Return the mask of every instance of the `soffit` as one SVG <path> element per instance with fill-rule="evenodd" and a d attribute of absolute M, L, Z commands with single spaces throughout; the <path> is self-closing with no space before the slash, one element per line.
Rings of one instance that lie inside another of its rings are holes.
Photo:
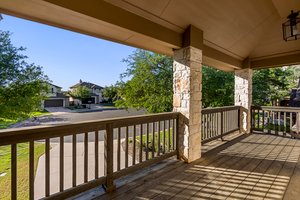
<path fill-rule="evenodd" d="M 67 9 L 63 7 L 52 4 L 42 0 L 15 0 L 11 1 L 0 1 L 0 13 L 11 15 L 18 17 L 61 28 L 104 39 L 120 43 L 150 50 L 167 55 L 173 55 L 173 50 L 171 49 L 178 47 L 168 43 L 160 41 L 154 38 L 111 23 L 96 19 L 96 18 Z"/>
<path fill-rule="evenodd" d="M 72 1 L 64 0 L 16 0 L 12 1 L 0 1 L 0 12 L 62 28 L 105 39 L 165 54 L 172 55 L 174 49 L 181 48 L 181 35 L 190 24 L 203 31 L 204 42 L 205 48 L 203 61 L 218 68 L 224 67 L 231 71 L 234 67 L 240 68 L 243 60 L 257 60 L 299 53 L 300 47 L 300 40 L 291 42 L 284 42 L 282 38 L 281 25 L 290 9 L 300 10 L 300 0 L 220 0 L 216 1 L 208 0 L 90 0 L 83 1 L 77 0 Z M 221 52 L 231 57 L 229 58 L 217 52 Z"/>
<path fill-rule="evenodd" d="M 183 32 L 190 23 L 204 32 L 204 44 L 208 46 L 223 52 L 238 59 L 243 60 L 247 58 L 256 59 L 275 56 L 279 54 L 296 53 L 300 48 L 300 41 L 286 42 L 282 40 L 281 23 L 285 20 L 291 9 L 300 10 L 300 0 L 292 0 L 288 1 L 284 0 L 238 0 L 221 0 L 217 1 L 205 0 L 155 0 L 151 1 L 147 0 L 105 0 L 108 2 L 169 28 L 179 33 Z"/>

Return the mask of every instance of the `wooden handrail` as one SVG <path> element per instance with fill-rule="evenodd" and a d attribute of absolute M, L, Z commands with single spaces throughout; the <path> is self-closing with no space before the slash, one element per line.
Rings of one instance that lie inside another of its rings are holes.
<path fill-rule="evenodd" d="M 36 141 L 45 141 L 45 195 L 44 199 L 59 199 L 69 197 L 92 188 L 100 184 L 104 185 L 108 192 L 115 189 L 114 180 L 135 171 L 178 154 L 179 145 L 179 134 L 184 134 L 179 132 L 179 119 L 181 115 L 179 112 L 171 112 L 157 114 L 145 115 L 97 120 L 50 126 L 9 129 L 0 131 L 0 146 L 6 145 L 10 145 L 12 150 L 12 165 L 11 187 L 13 188 L 12 195 L 12 200 L 17 198 L 16 188 L 17 178 L 17 150 L 16 146 L 18 143 L 29 142 L 29 158 L 30 163 L 29 172 L 30 176 L 29 185 L 30 199 L 34 199 L 34 146 Z M 226 106 L 228 107 L 202 109 L 202 138 L 206 138 L 201 142 L 206 142 L 222 137 L 226 134 L 230 133 L 239 129 L 240 114 L 241 106 Z M 51 144 L 51 138 L 57 138 L 56 142 L 59 149 L 59 171 L 60 177 L 57 184 L 59 184 L 59 190 L 56 194 L 51 194 L 50 186 L 51 180 L 50 169 L 52 160 L 50 158 Z M 68 189 L 64 189 L 64 166 L 65 136 L 70 136 L 70 144 L 72 172 L 70 176 L 72 187 Z M 92 142 L 94 147 L 94 159 L 95 176 L 89 181 L 88 174 L 89 164 L 89 137 L 90 133 L 95 138 Z M 81 149 L 83 152 L 83 183 L 79 184 L 80 179 L 78 178 L 77 155 Z M 104 145 L 104 160 L 99 161 L 99 144 Z M 79 135 L 83 135 L 82 144 L 82 149 L 78 148 L 77 141 Z M 99 174 L 99 163 L 104 165 L 105 174 Z M 123 148 L 125 154 L 121 153 L 121 140 L 125 142 Z M 103 143 L 98 143 L 101 135 L 103 136 Z M 131 163 L 128 156 L 131 152 Z M 147 151 L 142 150 L 146 146 Z M 121 155 L 123 162 L 121 166 Z"/>
<path fill-rule="evenodd" d="M 258 110 L 267 110 L 274 111 L 289 112 L 300 112 L 300 108 L 290 107 L 284 107 L 268 106 L 253 106 L 250 108 Z"/>
<path fill-rule="evenodd" d="M 34 195 L 34 148 L 36 140 L 45 142 L 45 156 L 44 199 L 61 199 L 67 197 L 73 196 L 81 192 L 92 188 L 100 184 L 104 185 L 107 191 L 111 191 L 115 189 L 114 180 L 120 177 L 142 168 L 161 161 L 174 155 L 178 154 L 177 147 L 177 137 L 178 120 L 180 113 L 176 112 L 165 113 L 146 115 L 97 120 L 66 124 L 53 126 L 31 127 L 2 130 L 0 132 L 0 146 L 8 145 L 11 146 L 11 190 L 11 199 L 17 199 L 17 148 L 17 144 L 25 142 L 29 142 L 29 174 L 30 178 L 29 183 L 29 199 L 37 198 Z M 60 177 L 57 184 L 59 184 L 59 191 L 54 194 L 50 193 L 51 178 L 50 171 L 51 164 L 50 153 L 51 147 L 50 143 L 52 138 L 58 138 L 55 143 L 59 143 L 59 171 Z M 68 189 L 64 189 L 64 166 L 65 136 L 71 136 L 70 141 L 70 145 L 72 157 L 71 163 L 72 167 L 72 173 L 70 177 L 72 183 L 72 187 Z M 92 180 L 88 181 L 89 165 L 89 142 L 94 143 L 94 161 L 95 175 Z M 100 163 L 104 164 L 104 174 L 99 175 L 99 134 L 104 136 L 100 141 L 104 141 L 104 159 Z M 83 151 L 83 183 L 79 184 L 77 161 L 78 162 L 77 156 L 79 151 Z M 143 151 L 143 143 L 147 142 L 147 148 L 149 145 L 150 135 L 152 138 L 152 147 L 151 151 Z M 82 144 L 82 149 L 79 148 L 77 139 L 79 135 L 83 135 Z M 128 154 L 130 154 L 129 147 L 130 140 L 133 144 L 131 151 L 132 162 L 129 163 Z M 125 155 L 121 154 L 121 140 L 125 142 Z M 88 141 L 91 133 L 95 139 Z M 121 168 L 121 156 L 125 156 L 123 162 Z M 117 152 L 117 160 L 114 159 L 114 152 Z M 117 145 L 117 151 L 114 151 L 115 145 Z M 152 125 L 152 132 L 149 125 Z M 132 134 L 132 127 L 135 128 Z M 114 170 L 115 165 L 117 170 Z"/>
<path fill-rule="evenodd" d="M 243 111 L 241 106 L 225 106 L 227 107 L 207 108 L 202 110 L 202 142 L 203 144 L 216 139 L 221 138 L 223 141 L 223 136 L 225 135 L 233 132 L 239 130 L 241 131 L 241 114 Z"/>
<path fill-rule="evenodd" d="M 180 113 L 176 112 L 172 112 L 168 113 L 162 113 L 156 114 L 144 115 L 125 117 L 114 118 L 99 120 L 86 121 L 59 125 L 32 127 L 17 128 L 11 129 L 0 130 L 0 146 L 4 145 L 8 145 L 14 143 L 26 142 L 32 140 L 39 140 L 48 138 L 52 138 L 87 132 L 91 132 L 97 130 L 105 130 L 107 124 L 112 124 L 113 128 L 115 128 L 133 125 L 150 122 L 157 121 L 167 120 L 171 118 L 177 118 Z"/>
<path fill-rule="evenodd" d="M 242 106 L 224 106 L 224 107 L 208 108 L 206 108 L 202 110 L 202 114 L 206 114 L 219 112 L 224 111 L 237 110 Z"/>

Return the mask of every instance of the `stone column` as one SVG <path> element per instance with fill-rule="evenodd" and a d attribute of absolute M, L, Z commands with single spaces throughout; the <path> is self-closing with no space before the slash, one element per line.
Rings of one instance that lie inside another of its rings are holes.
<path fill-rule="evenodd" d="M 250 133 L 251 125 L 251 115 L 252 95 L 252 69 L 248 68 L 247 69 L 235 70 L 235 105 L 244 107 L 245 111 L 242 113 L 243 121 L 243 129 L 246 133 Z"/>
<path fill-rule="evenodd" d="M 187 162 L 191 162 L 201 157 L 201 111 L 202 105 L 201 101 L 202 97 L 202 52 L 200 49 L 193 47 L 189 46 L 178 50 L 174 51 L 173 76 L 173 88 L 174 92 L 173 101 L 173 108 L 174 112 L 179 112 L 182 114 L 179 121 L 179 139 L 178 143 L 179 151 L 179 157 Z"/>

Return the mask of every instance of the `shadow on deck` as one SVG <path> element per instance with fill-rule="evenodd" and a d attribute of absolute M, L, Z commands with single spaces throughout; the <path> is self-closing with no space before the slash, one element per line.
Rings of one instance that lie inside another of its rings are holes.
<path fill-rule="evenodd" d="M 244 135 L 204 154 L 202 158 L 190 164 L 185 164 L 180 161 L 170 161 L 163 164 L 164 166 L 152 171 L 150 170 L 148 174 L 127 182 L 118 188 L 114 193 L 101 195 L 91 195 L 91 199 L 176 199 L 284 199 L 299 199 L 300 191 L 300 163 L 299 159 L 300 151 L 300 140 L 298 140 L 271 135 L 259 134 L 252 134 L 248 136 Z"/>

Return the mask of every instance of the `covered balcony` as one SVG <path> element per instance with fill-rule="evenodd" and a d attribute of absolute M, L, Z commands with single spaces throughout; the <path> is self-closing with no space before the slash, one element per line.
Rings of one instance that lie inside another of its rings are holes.
<path fill-rule="evenodd" d="M 38 22 L 168 55 L 174 57 L 173 70 L 173 112 L 124 118 L 99 120 L 56 126 L 15 129 L 0 131 L 0 146 L 8 146 L 11 150 L 11 163 L 10 184 L 4 189 L 11 190 L 11 199 L 22 198 L 18 192 L 18 144 L 25 143 L 29 144 L 28 189 L 30 199 L 135 199 L 169 199 L 173 198 L 184 199 L 298 199 L 300 179 L 299 140 L 297 139 L 300 127 L 298 121 L 300 109 L 252 107 L 252 71 L 261 68 L 300 64 L 300 40 L 295 32 L 295 40 L 286 42 L 283 38 L 282 26 L 291 10 L 300 11 L 300 1 L 270 0 L 249 0 L 239 1 L 221 0 L 217 2 L 202 0 L 185 1 L 175 0 L 150 1 L 142 0 L 111 1 L 101 0 L 76 1 L 60 0 L 0 1 L 0 12 Z M 207 109 L 202 109 L 202 64 L 235 73 L 235 104 L 230 107 Z M 36 181 L 35 160 L 35 146 L 41 143 L 45 145 L 45 154 L 40 158 L 42 177 Z M 298 24 L 294 30 L 300 30 Z"/>

